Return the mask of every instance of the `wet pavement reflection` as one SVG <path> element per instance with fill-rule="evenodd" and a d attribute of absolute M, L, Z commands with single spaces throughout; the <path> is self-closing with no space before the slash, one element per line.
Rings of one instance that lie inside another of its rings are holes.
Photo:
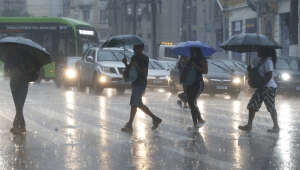
<path fill-rule="evenodd" d="M 180 108 L 176 104 L 177 97 L 165 91 L 148 91 L 144 98 L 145 103 L 158 115 L 163 119 L 162 125 L 155 131 L 151 130 L 152 122 L 150 118 L 145 115 L 139 110 L 134 123 L 134 131 L 130 134 L 121 132 L 120 128 L 127 122 L 130 108 L 129 104 L 130 92 L 128 91 L 123 95 L 117 95 L 115 90 L 107 88 L 101 96 L 78 92 L 74 89 L 56 89 L 52 83 L 43 83 L 39 85 L 32 85 L 24 111 L 26 116 L 28 132 L 24 135 L 13 136 L 9 131 L 14 114 L 14 107 L 8 87 L 8 82 L 1 81 L 0 94 L 0 102 L 1 106 L 0 113 L 0 169 L 44 169 L 82 169 L 127 170 L 169 169 L 176 170 L 187 169 L 191 170 L 212 169 L 262 169 L 266 170 L 281 169 L 296 169 L 300 167 L 300 116 L 299 112 L 300 102 L 297 98 L 290 98 L 278 95 L 277 102 L 278 117 L 281 128 L 280 134 L 267 134 L 267 129 L 273 125 L 269 114 L 264 106 L 255 118 L 253 130 L 249 133 L 238 131 L 238 125 L 246 123 L 248 115 L 246 108 L 250 95 L 244 92 L 237 100 L 233 100 L 226 96 L 211 97 L 204 95 L 198 100 L 198 105 L 207 122 L 197 131 L 192 128 L 192 122 L 189 110 Z"/>

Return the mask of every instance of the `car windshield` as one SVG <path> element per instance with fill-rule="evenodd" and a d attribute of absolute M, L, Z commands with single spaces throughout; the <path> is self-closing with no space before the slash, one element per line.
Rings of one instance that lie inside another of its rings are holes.
<path fill-rule="evenodd" d="M 224 73 L 225 72 L 224 69 L 223 69 L 220 67 L 212 63 L 208 63 L 208 72 L 211 73 L 217 73 L 215 72 L 220 73 Z"/>
<path fill-rule="evenodd" d="M 149 64 L 148 69 L 155 70 L 163 70 L 164 68 L 155 61 L 150 61 Z"/>
<path fill-rule="evenodd" d="M 123 56 L 120 52 L 112 51 L 100 51 L 98 52 L 97 61 L 122 61 L 123 57 Z"/>

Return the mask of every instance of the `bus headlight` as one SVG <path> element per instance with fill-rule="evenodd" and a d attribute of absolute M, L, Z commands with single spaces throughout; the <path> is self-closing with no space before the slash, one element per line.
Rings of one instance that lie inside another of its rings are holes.
<path fill-rule="evenodd" d="M 289 81 L 291 77 L 289 73 L 282 73 L 281 75 L 281 79 L 285 81 Z"/>
<path fill-rule="evenodd" d="M 242 78 L 236 77 L 233 79 L 233 83 L 237 85 L 241 83 L 241 79 Z"/>
<path fill-rule="evenodd" d="M 77 76 L 77 71 L 73 68 L 69 68 L 65 70 L 65 77 L 69 79 L 75 79 Z"/>
<path fill-rule="evenodd" d="M 98 80 L 100 82 L 98 83 L 104 84 L 102 83 L 107 83 L 108 79 L 106 76 L 102 75 L 101 75 Z"/>

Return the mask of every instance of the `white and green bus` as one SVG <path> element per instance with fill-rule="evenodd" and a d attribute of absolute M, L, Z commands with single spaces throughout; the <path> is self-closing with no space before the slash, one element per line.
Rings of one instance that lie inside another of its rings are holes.
<path fill-rule="evenodd" d="M 98 37 L 94 27 L 91 25 L 82 21 L 77 20 L 69 18 L 51 17 L 0 17 L 0 39 L 9 36 L 21 36 L 32 40 L 38 43 L 49 51 L 53 58 L 53 63 L 47 65 L 43 68 L 42 73 L 43 71 L 42 77 L 47 80 L 57 78 L 61 71 L 59 68 L 63 68 L 68 58 L 76 56 L 80 56 L 91 46 L 96 46 L 99 42 Z"/>

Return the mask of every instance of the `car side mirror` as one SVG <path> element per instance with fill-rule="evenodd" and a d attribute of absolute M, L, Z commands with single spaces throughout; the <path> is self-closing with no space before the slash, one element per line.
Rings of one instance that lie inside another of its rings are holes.
<path fill-rule="evenodd" d="M 94 58 L 91 56 L 87 56 L 86 61 L 89 62 L 93 63 L 94 62 Z"/>

